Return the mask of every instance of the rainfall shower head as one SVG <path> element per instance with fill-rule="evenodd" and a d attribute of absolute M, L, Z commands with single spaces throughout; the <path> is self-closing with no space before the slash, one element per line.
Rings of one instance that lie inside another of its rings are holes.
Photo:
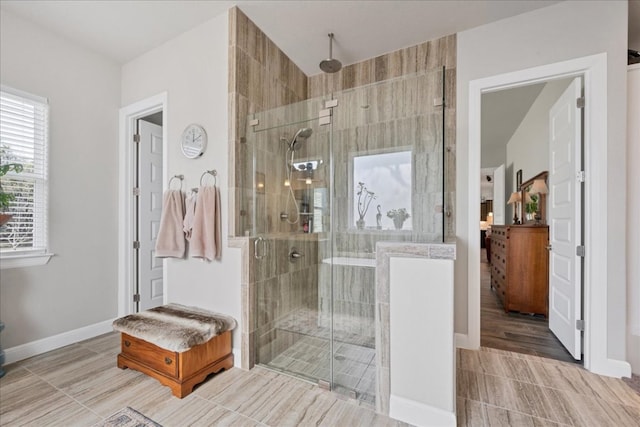
<path fill-rule="evenodd" d="M 311 128 L 300 128 L 295 134 L 292 139 L 288 142 L 289 148 L 289 150 L 294 151 L 297 149 L 298 142 L 302 140 L 306 140 L 312 133 L 313 132 Z"/>
<path fill-rule="evenodd" d="M 334 33 L 329 33 L 328 36 L 330 40 L 329 53 L 329 58 L 324 60 L 320 62 L 319 66 L 322 71 L 328 73 L 334 73 L 339 71 L 343 67 L 340 61 L 332 58 L 332 44 L 334 36 Z"/>

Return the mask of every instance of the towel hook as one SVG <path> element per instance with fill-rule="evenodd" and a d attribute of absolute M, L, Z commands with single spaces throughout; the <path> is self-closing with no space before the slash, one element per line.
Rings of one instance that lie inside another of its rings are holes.
<path fill-rule="evenodd" d="M 180 190 L 182 190 L 182 184 L 184 177 L 185 176 L 181 174 L 179 175 L 175 175 L 172 177 L 171 178 L 168 185 L 170 189 L 171 187 L 172 181 L 175 179 L 179 179 L 180 181 Z"/>
<path fill-rule="evenodd" d="M 200 181 L 200 186 L 203 186 L 203 178 L 208 174 L 212 175 L 214 178 L 214 186 L 218 185 L 217 184 L 217 171 L 214 169 L 210 170 L 206 170 L 201 176 Z"/>

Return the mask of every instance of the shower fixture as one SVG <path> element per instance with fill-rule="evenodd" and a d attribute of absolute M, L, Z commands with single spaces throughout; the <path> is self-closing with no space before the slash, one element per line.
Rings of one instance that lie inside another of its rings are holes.
<path fill-rule="evenodd" d="M 285 165 L 287 174 L 285 180 L 284 185 L 289 188 L 287 200 L 285 208 L 285 216 L 281 215 L 281 218 L 285 220 L 291 225 L 298 223 L 300 217 L 298 204 L 295 198 L 294 192 L 291 181 L 294 168 L 295 152 L 302 144 L 313 132 L 312 128 L 300 128 L 289 141 L 286 137 L 284 140 L 287 144 L 287 157 L 290 151 L 291 154 L 290 161 L 285 160 Z M 288 215 L 289 207 L 292 202 L 296 213 L 295 220 L 291 220 Z M 310 176 L 305 179 L 305 181 L 309 186 L 312 182 Z M 305 170 L 307 165 L 305 163 Z"/>
<path fill-rule="evenodd" d="M 328 36 L 330 41 L 329 46 L 329 58 L 324 60 L 320 62 L 319 66 L 322 71 L 326 73 L 334 73 L 339 71 L 343 67 L 340 61 L 332 57 L 332 44 L 334 36 L 334 33 L 329 33 Z"/>
<path fill-rule="evenodd" d="M 298 147 L 298 143 L 302 141 L 307 139 L 314 131 L 310 128 L 300 128 L 294 135 L 291 140 L 285 139 L 284 140 L 288 145 L 288 150 L 294 152 Z"/>

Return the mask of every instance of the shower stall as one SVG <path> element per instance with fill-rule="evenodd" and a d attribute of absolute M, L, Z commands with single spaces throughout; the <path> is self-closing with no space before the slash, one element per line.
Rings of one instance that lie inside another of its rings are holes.
<path fill-rule="evenodd" d="M 442 242 L 448 237 L 447 222 L 451 189 L 445 188 L 445 173 L 449 162 L 445 145 L 445 69 L 438 69 L 347 90 L 254 114 L 248 117 L 239 179 L 244 190 L 240 203 L 241 230 L 249 237 L 253 267 L 250 273 L 252 283 L 253 359 L 257 364 L 302 378 L 374 405 L 376 386 L 375 301 L 376 243 L 381 241 Z"/>

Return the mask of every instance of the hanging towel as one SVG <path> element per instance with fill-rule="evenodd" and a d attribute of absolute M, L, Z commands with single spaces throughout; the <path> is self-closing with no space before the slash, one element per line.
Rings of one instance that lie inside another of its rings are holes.
<path fill-rule="evenodd" d="M 183 230 L 185 234 L 185 238 L 189 241 L 191 240 L 192 231 L 195 212 L 195 208 L 197 203 L 197 193 L 193 191 L 187 198 L 185 203 L 186 205 L 186 211 L 183 223 Z"/>
<path fill-rule="evenodd" d="M 216 186 L 202 186 L 198 192 L 198 197 L 195 209 L 190 245 L 191 256 L 197 258 L 203 258 L 210 261 L 214 259 L 220 259 L 221 251 L 220 198 L 219 192 Z"/>
<path fill-rule="evenodd" d="M 168 190 L 164 193 L 163 200 L 163 207 L 159 229 L 156 241 L 155 257 L 168 257 L 183 258 L 185 254 L 185 239 L 183 229 L 183 219 L 184 215 L 183 194 L 181 190 Z"/>

